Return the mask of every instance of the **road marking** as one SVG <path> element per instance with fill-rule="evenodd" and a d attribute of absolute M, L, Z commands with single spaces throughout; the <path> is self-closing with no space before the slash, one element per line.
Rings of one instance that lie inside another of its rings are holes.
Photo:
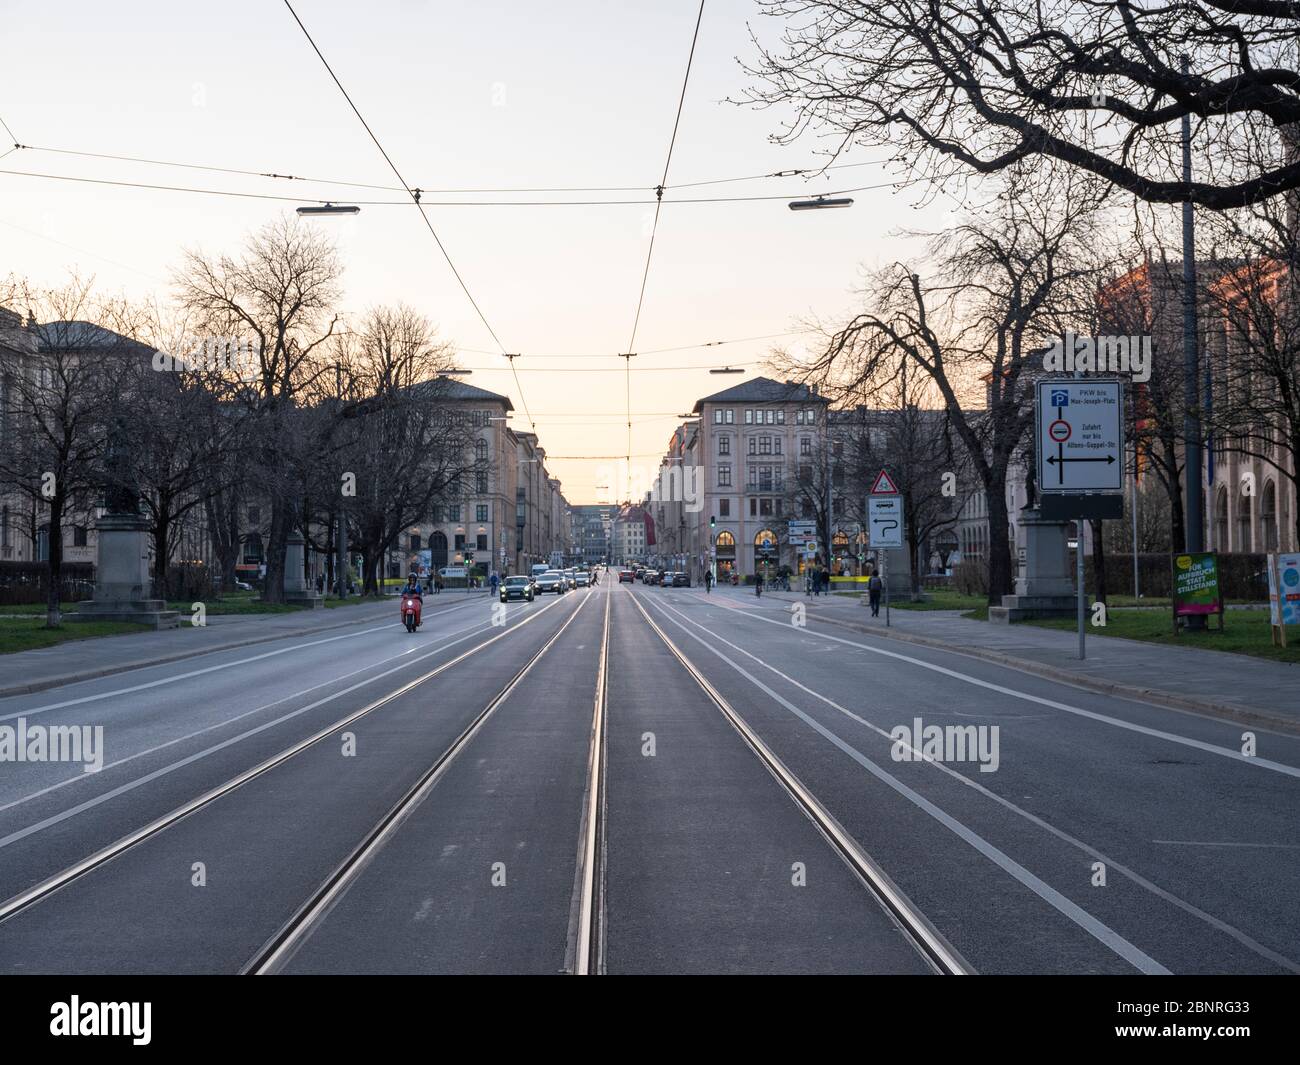
<path fill-rule="evenodd" d="M 0 838 L 0 849 L 43 829 L 59 823 L 248 738 L 406 668 L 410 663 L 399 666 L 242 733 L 90 799 L 39 822 Z M 442 667 L 439 671 L 508 634 L 557 604 L 553 603 Z M 295 745 L 294 753 L 342 727 L 359 715 L 348 715 L 301 744 Z M 430 652 L 430 656 L 471 638 L 474 632 Z M 255 776 L 261 769 L 255 768 L 235 778 L 242 782 Z M 484 632 L 493 626 L 485 626 L 475 632 Z M 216 788 L 207 796 L 215 797 Z M 282 752 L 278 760 L 288 756 Z M 262 763 L 263 769 L 270 763 Z"/>
<path fill-rule="evenodd" d="M 92 774 L 82 772 L 0 805 L 0 813 L 77 782 L 95 780 L 103 772 L 227 726 L 324 687 L 332 685 L 420 650 L 418 646 L 285 696 L 271 702 L 184 735 L 105 764 L 99 772 Z M 415 664 L 455 644 L 444 644 L 439 648 L 407 663 L 402 668 Z M 486 631 L 492 626 L 480 626 L 475 629 L 453 630 L 448 636 Z M 396 670 L 391 670 L 371 679 L 376 681 Z M 277 721 L 289 720 L 288 716 Z"/>
<path fill-rule="evenodd" d="M 980 687 L 1019 699 L 1049 707 L 1116 727 L 1168 741 L 1295 778 L 1300 779 L 1300 768 L 1256 756 L 1247 756 L 1236 750 L 1134 723 L 1043 697 L 1034 695 L 988 681 L 907 655 L 805 628 L 803 632 L 809 635 L 908 663 Z M 747 613 L 748 618 L 789 629 L 789 623 Z M 1044 683 L 1063 683 L 1044 678 Z M 935 649 L 937 653 L 946 653 L 940 649 Z"/>
<path fill-rule="evenodd" d="M 1243 842 L 1211 841 L 1161 840 L 1151 840 L 1153 844 L 1195 846 L 1206 847 L 1270 848 L 1300 850 L 1300 844 Z"/>
<path fill-rule="evenodd" d="M 716 706 L 763 765 L 841 858 L 892 920 L 896 929 L 911 939 L 916 949 L 937 973 L 952 975 L 970 975 L 975 971 L 911 900 L 785 764 L 649 615 L 634 594 L 632 600 L 644 619 L 690 676 Z M 692 638 L 699 639 L 679 625 Z"/>
<path fill-rule="evenodd" d="M 1163 888 L 1117 860 L 1001 796 L 943 763 L 925 755 L 908 746 L 923 761 L 954 779 L 1095 859 L 1102 861 L 1142 888 L 1229 936 L 1255 953 L 1292 972 L 1300 973 L 1300 964 L 1259 942 L 1244 932 Z M 668 608 L 716 640 L 765 667 L 791 684 L 884 738 L 894 742 L 891 734 L 826 696 L 808 687 L 741 647 L 714 633 L 709 629 L 673 608 Z"/>
<path fill-rule="evenodd" d="M 355 632 L 303 643 L 245 658 L 171 676 L 129 687 L 35 707 L 0 716 L 0 722 L 6 721 L 68 707 L 133 693 L 225 669 L 248 664 L 291 652 L 385 630 L 393 627 L 389 623 Z M 439 612 L 437 617 L 461 609 L 465 606 L 455 606 Z M 163 663 L 157 666 L 141 666 L 140 669 L 161 668 L 169 663 Z M 220 649 L 214 649 L 211 653 L 220 653 Z M 72 683 L 87 683 L 90 681 L 80 681 Z M 291 635 L 282 639 L 293 639 Z"/>

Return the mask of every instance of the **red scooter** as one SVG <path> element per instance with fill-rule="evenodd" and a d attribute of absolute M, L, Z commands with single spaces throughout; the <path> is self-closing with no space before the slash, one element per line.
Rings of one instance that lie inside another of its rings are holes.
<path fill-rule="evenodd" d="M 419 597 L 403 593 L 401 597 L 401 618 L 408 632 L 414 633 L 420 624 L 422 602 Z"/>

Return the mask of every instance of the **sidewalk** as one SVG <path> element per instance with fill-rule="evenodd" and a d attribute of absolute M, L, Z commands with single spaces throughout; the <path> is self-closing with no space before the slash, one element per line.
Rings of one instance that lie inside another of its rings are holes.
<path fill-rule="evenodd" d="M 847 595 L 808 597 L 800 593 L 764 592 L 763 599 L 805 603 L 808 619 L 826 621 L 882 637 L 964 654 L 1098 692 L 1142 699 L 1147 702 L 1300 734 L 1300 670 L 1295 665 L 1223 652 L 1167 646 L 1088 633 L 1085 662 L 1077 659 L 1077 634 L 1023 624 L 1003 625 L 961 618 L 961 611 L 891 610 L 891 625 L 886 629 L 883 605 L 880 617 L 873 619 L 863 600 Z"/>
<path fill-rule="evenodd" d="M 278 614 L 216 615 L 208 618 L 206 627 L 192 627 L 183 615 L 179 629 L 76 640 L 49 647 L 0 656 L 0 699 L 207 654 L 295 636 L 308 636 L 348 627 L 390 621 L 397 627 L 395 596 L 381 602 Z M 428 614 L 434 614 L 477 597 L 445 593 L 427 598 Z"/>

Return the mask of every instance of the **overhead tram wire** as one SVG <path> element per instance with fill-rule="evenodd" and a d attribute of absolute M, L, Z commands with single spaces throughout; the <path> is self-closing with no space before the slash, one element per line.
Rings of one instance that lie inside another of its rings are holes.
<path fill-rule="evenodd" d="M 717 340 L 641 351 L 637 353 L 638 357 L 650 355 L 676 352 L 732 344 L 803 335 L 807 330 L 794 330 L 786 332 L 746 337 Z M 546 353 L 535 353 L 529 352 L 529 359 L 607 359 L 615 356 L 608 354 L 585 353 L 581 354 Z M 457 348 L 461 352 L 467 354 L 496 354 L 482 349 Z"/>
<path fill-rule="evenodd" d="M 16 150 L 19 146 L 16 137 L 2 116 L 0 116 L 0 125 L 5 131 Z"/>
<path fill-rule="evenodd" d="M 80 158 L 103 160 L 279 180 L 333 185 L 353 188 L 407 193 L 408 189 L 404 187 L 278 172 L 278 170 L 238 168 L 148 157 L 88 151 L 18 143 L 15 139 L 12 149 L 54 154 Z M 634 185 L 574 186 L 435 188 L 418 187 L 423 196 L 436 195 L 533 194 L 636 192 L 655 191 L 645 186 Z M 833 163 L 823 167 L 795 168 L 772 172 L 675 183 L 664 187 L 665 191 L 771 179 L 818 176 L 830 171 L 882 164 L 881 160 L 867 160 L 850 163 Z M 647 204 L 653 201 L 632 201 Z"/>
<path fill-rule="evenodd" d="M 408 184 L 340 81 L 295 10 L 290 0 L 284 0 L 285 5 L 343 96 L 401 185 L 410 196 L 433 239 L 467 298 L 503 356 L 508 357 L 513 371 L 514 356 L 510 355 L 473 296 L 434 228 L 421 201 L 421 195 L 418 189 L 414 189 Z M 526 415 L 533 424 L 517 373 L 515 379 Z"/>
<path fill-rule="evenodd" d="M 31 171 L 4 169 L 0 173 L 5 175 L 137 189 L 284 202 L 298 204 L 328 204 L 336 201 L 320 198 L 135 182 Z M 423 191 L 417 188 L 408 191 L 420 194 L 418 206 L 463 207 L 586 207 L 641 206 L 657 205 L 661 201 L 653 199 L 585 200 L 430 200 L 424 197 Z M 668 199 L 661 202 L 685 205 L 779 201 L 789 200 L 791 193 L 766 195 L 705 197 Z M 831 190 L 821 194 L 830 197 L 885 188 L 898 188 L 908 182 L 892 181 L 865 186 Z M 408 200 L 349 200 L 357 206 L 407 206 Z"/>
<path fill-rule="evenodd" d="M 655 210 L 634 320 L 629 341 L 623 356 L 626 370 L 627 450 L 628 475 L 627 494 L 630 502 L 631 474 L 632 422 L 630 404 L 631 358 L 635 356 L 635 344 L 653 253 L 664 193 L 682 113 L 705 4 L 705 0 L 700 0 L 690 48 L 662 176 L 656 191 Z"/>

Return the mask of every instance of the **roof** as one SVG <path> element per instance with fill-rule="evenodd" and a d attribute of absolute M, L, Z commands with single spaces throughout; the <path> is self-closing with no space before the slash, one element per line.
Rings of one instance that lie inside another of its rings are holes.
<path fill-rule="evenodd" d="M 692 412 L 700 412 L 704 404 L 717 403 L 740 403 L 744 402 L 761 403 L 828 403 L 826 399 L 816 394 L 808 385 L 789 381 L 778 381 L 764 377 L 756 377 L 731 388 L 697 400 Z"/>
<path fill-rule="evenodd" d="M 455 401 L 464 400 L 496 402 L 502 404 L 508 410 L 514 410 L 510 398 L 450 377 L 439 379 L 438 398 L 442 400 L 451 400 Z"/>
<path fill-rule="evenodd" d="M 72 320 L 41 323 L 32 327 L 40 349 L 66 351 L 116 350 L 127 351 L 135 350 L 151 353 L 155 350 L 148 345 L 91 322 Z"/>

